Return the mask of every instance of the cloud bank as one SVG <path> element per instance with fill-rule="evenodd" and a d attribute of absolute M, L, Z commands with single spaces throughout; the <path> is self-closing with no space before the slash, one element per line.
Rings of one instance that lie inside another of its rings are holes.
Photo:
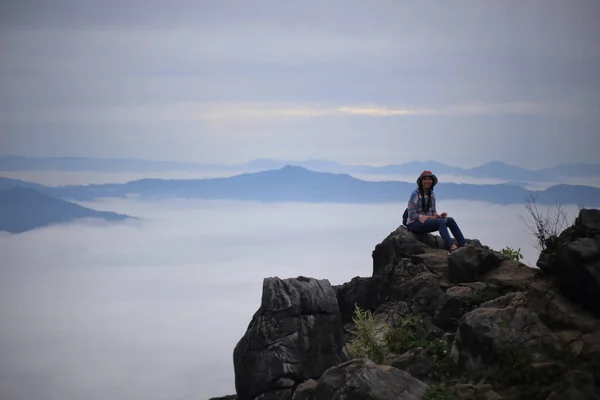
<path fill-rule="evenodd" d="M 300 275 L 329 279 L 332 284 L 340 284 L 358 276 L 370 276 L 372 272 L 371 252 L 399 223 L 403 207 L 287 203 L 273 204 L 174 200 L 166 202 L 136 202 L 129 199 L 82 205 L 143 217 L 143 223 L 93 224 L 89 222 L 50 227 L 18 235 L 0 235 L 0 274 L 0 317 L 3 322 L 0 333 L 0 392 L 3 397 L 18 400 L 41 398 L 52 400 L 107 399 L 155 400 L 205 398 L 234 393 L 232 351 L 259 305 L 263 278 L 268 276 L 293 277 Z M 476 238 L 498 250 L 506 246 L 521 249 L 527 263 L 534 264 L 537 259 L 536 251 L 528 245 L 531 240 L 518 216 L 521 207 L 492 206 L 484 203 L 440 201 L 440 207 L 455 217 L 467 237 Z M 571 218 L 575 210 L 568 209 Z"/>

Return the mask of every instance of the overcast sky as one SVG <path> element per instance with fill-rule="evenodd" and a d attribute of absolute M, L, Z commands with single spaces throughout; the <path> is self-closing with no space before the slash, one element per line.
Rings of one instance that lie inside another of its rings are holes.
<path fill-rule="evenodd" d="M 381 163 L 434 160 L 468 167 L 495 159 L 532 168 L 566 162 L 599 162 L 600 99 L 600 1 L 494 1 L 417 2 L 394 0 L 237 1 L 221 0 L 170 1 L 4 0 L 0 4 L 0 155 L 126 157 L 228 163 L 258 158 L 302 159 L 323 158 L 349 163 Z"/>

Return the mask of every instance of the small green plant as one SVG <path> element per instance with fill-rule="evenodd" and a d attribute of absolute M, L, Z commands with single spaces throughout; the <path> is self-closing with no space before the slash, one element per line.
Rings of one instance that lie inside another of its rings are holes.
<path fill-rule="evenodd" d="M 356 336 L 347 346 L 350 357 L 355 358 L 367 358 L 378 364 L 384 363 L 385 357 L 382 344 L 377 340 L 373 316 L 370 310 L 363 310 L 355 304 L 355 313 L 352 319 L 356 326 L 356 330 L 350 330 L 349 332 Z"/>
<path fill-rule="evenodd" d="M 422 398 L 422 400 L 458 400 L 455 394 L 440 386 L 434 385 L 430 385 L 427 389 Z"/>
<path fill-rule="evenodd" d="M 516 250 L 508 246 L 505 247 L 505 248 L 501 250 L 501 253 L 513 260 L 519 261 L 524 258 L 521 252 L 521 248 L 516 249 Z"/>
<path fill-rule="evenodd" d="M 496 325 L 501 328 L 507 329 L 510 327 L 510 323 L 511 321 L 510 317 L 504 316 L 496 322 Z"/>
<path fill-rule="evenodd" d="M 497 363 L 492 373 L 492 380 L 496 383 L 507 386 L 517 385 L 524 382 L 530 382 L 533 380 L 532 373 L 531 356 L 526 350 L 511 344 L 510 345 L 506 345 L 497 357 Z"/>
<path fill-rule="evenodd" d="M 490 375 L 491 381 L 498 385 L 505 386 L 505 387 L 524 384 L 533 385 L 540 385 L 544 386 L 550 384 L 561 376 L 566 372 L 563 365 L 559 363 L 552 363 L 545 367 L 534 367 L 532 357 L 528 350 L 521 345 L 513 343 L 505 342 L 501 350 L 497 356 Z"/>
<path fill-rule="evenodd" d="M 426 351 L 431 361 L 431 376 L 437 379 L 443 379 L 448 376 L 450 371 L 449 346 L 447 342 L 443 339 L 438 338 L 426 339 L 427 335 L 427 331 L 417 316 L 410 315 L 398 322 L 396 326 L 388 332 L 385 338 L 389 351 L 396 354 L 402 354 L 411 349 L 420 347 Z"/>
<path fill-rule="evenodd" d="M 385 338 L 389 351 L 397 354 L 401 354 L 413 348 L 425 346 L 427 342 L 423 339 L 427 333 L 425 329 L 422 326 L 419 318 L 413 315 L 410 315 L 399 321 L 390 331 L 388 331 Z"/>
<path fill-rule="evenodd" d="M 477 291 L 472 295 L 465 299 L 466 304 L 470 308 L 474 308 L 478 307 L 483 303 L 492 300 L 501 296 L 500 292 L 497 287 L 492 286 L 488 285 L 482 289 Z"/>

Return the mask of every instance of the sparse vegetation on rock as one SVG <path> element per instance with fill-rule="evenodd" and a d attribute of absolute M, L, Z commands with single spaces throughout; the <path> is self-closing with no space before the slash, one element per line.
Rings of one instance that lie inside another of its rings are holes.
<path fill-rule="evenodd" d="M 509 258 L 509 259 L 519 261 L 524 258 L 521 252 L 521 248 L 515 249 L 512 248 L 507 246 L 501 250 L 502 254 L 503 254 Z"/>
<path fill-rule="evenodd" d="M 376 246 L 373 252 L 373 276 L 356 278 L 342 285 L 330 287 L 329 282 L 300 277 L 293 279 L 266 278 L 262 304 L 235 350 L 235 366 L 239 400 L 344 400 L 361 399 L 384 400 L 461 400 L 465 399 L 508 400 L 600 399 L 600 317 L 600 211 L 582 209 L 574 224 L 546 243 L 538 261 L 539 270 L 520 264 L 520 249 L 493 250 L 475 240 L 448 256 L 439 240 L 432 235 L 412 235 L 401 226 Z"/>
<path fill-rule="evenodd" d="M 353 358 L 367 358 L 379 364 L 384 363 L 385 357 L 383 347 L 376 335 L 375 326 L 371 311 L 369 310 L 362 310 L 356 305 L 355 314 L 353 321 L 356 326 L 356 330 L 351 330 L 350 333 L 356 337 L 346 345 L 349 355 Z"/>

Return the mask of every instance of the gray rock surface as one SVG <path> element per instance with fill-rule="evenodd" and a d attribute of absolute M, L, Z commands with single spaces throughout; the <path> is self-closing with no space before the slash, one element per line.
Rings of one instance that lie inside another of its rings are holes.
<path fill-rule="evenodd" d="M 264 281 L 262 303 L 234 351 L 237 395 L 230 399 L 245 400 L 418 399 L 430 385 L 440 385 L 432 395 L 444 398 L 451 392 L 459 399 L 517 400 L 596 399 L 600 385 L 600 316 L 593 314 L 599 306 L 598 268 L 600 229 L 599 210 L 581 210 L 576 224 L 549 241 L 538 262 L 544 269 L 532 269 L 484 246 L 476 240 L 450 255 L 436 247 L 443 245 L 437 235 L 413 235 L 401 226 L 378 244 L 373 252 L 373 276 L 356 278 L 333 288 L 328 282 L 302 277 L 291 279 L 268 278 Z M 384 349 L 383 366 L 361 358 L 348 361 L 343 345 L 354 338 L 352 318 L 356 304 L 373 312 L 375 342 L 393 341 Z M 442 346 L 452 344 L 450 353 Z"/>
<path fill-rule="evenodd" d="M 234 364 L 236 392 L 240 400 L 250 400 L 264 393 L 279 390 L 289 389 L 310 378 L 318 378 L 328 368 L 345 360 L 342 349 L 342 324 L 335 292 L 328 281 L 302 277 L 287 279 L 274 278 L 264 279 L 261 306 L 252 319 L 246 332 L 234 348 Z"/>
<path fill-rule="evenodd" d="M 513 346 L 530 353 L 534 361 L 539 362 L 551 360 L 554 353 L 558 353 L 562 348 L 559 338 L 545 325 L 540 321 L 537 315 L 526 308 L 526 300 L 522 294 L 510 294 L 482 304 L 480 307 L 465 314 L 459 324 L 455 340 L 452 347 L 451 356 L 455 364 L 470 371 L 476 371 L 485 366 L 490 366 L 497 362 L 499 356 Z"/>
<path fill-rule="evenodd" d="M 376 245 L 372 253 L 373 265 L 373 276 L 383 273 L 387 267 L 392 267 L 400 262 L 401 258 L 407 258 L 424 252 L 430 247 L 421 241 L 417 240 L 416 236 L 410 232 L 404 227 L 400 226 L 380 243 Z"/>
<path fill-rule="evenodd" d="M 600 314 L 600 210 L 593 210 L 581 209 L 573 227 L 566 230 L 557 238 L 549 241 L 545 250 L 541 252 L 537 265 L 540 269 L 555 276 L 557 285 L 561 291 L 571 300 L 585 307 L 599 317 Z"/>
<path fill-rule="evenodd" d="M 414 377 L 422 380 L 428 377 L 431 367 L 431 361 L 426 351 L 421 348 L 414 348 L 390 361 L 392 366 L 408 373 Z"/>
<path fill-rule="evenodd" d="M 460 248 L 451 254 L 448 261 L 448 278 L 451 283 L 473 282 L 480 281 L 484 274 L 499 266 L 502 261 L 504 261 L 504 257 L 484 246 L 480 247 L 471 246 L 467 246 Z"/>
<path fill-rule="evenodd" d="M 301 391 L 296 391 L 292 400 L 356 400 L 360 399 L 381 400 L 417 400 L 421 399 L 428 386 L 423 382 L 413 377 L 407 373 L 391 366 L 378 365 L 368 360 L 362 359 L 351 360 L 329 369 L 316 381 L 316 385 L 312 384 Z"/>

